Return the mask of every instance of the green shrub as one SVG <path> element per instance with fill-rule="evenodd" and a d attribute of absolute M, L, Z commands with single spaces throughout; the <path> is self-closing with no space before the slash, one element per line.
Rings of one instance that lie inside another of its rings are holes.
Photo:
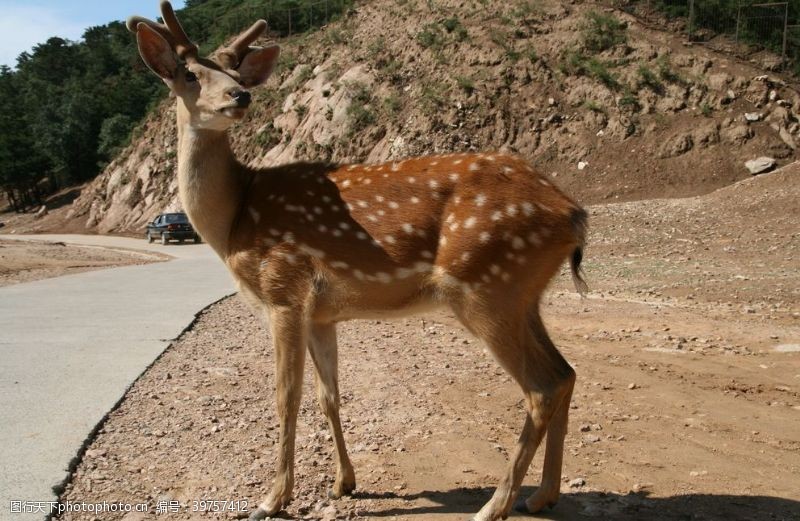
<path fill-rule="evenodd" d="M 581 75 L 595 78 L 614 91 L 620 87 L 619 83 L 615 75 L 610 71 L 605 63 L 593 57 L 588 57 L 579 52 L 571 51 L 567 55 L 560 67 L 565 74 Z"/>
<path fill-rule="evenodd" d="M 620 21 L 610 14 L 604 14 L 594 10 L 587 13 L 585 17 L 582 29 L 582 40 L 584 48 L 590 51 L 597 52 L 601 52 L 616 46 L 627 42 L 626 24 Z"/>
<path fill-rule="evenodd" d="M 464 76 L 456 76 L 455 78 L 458 85 L 463 91 L 469 95 L 473 93 L 475 89 L 474 81 L 470 77 Z"/>
<path fill-rule="evenodd" d="M 644 86 L 658 93 L 663 92 L 664 88 L 663 85 L 656 74 L 652 71 L 644 64 L 640 64 L 637 70 L 639 86 Z"/>

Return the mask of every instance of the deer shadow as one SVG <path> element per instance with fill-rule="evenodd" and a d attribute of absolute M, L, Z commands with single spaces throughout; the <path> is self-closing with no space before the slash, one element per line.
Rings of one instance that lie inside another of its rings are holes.
<path fill-rule="evenodd" d="M 605 492 L 586 491 L 562 494 L 557 506 L 534 515 L 512 511 L 510 518 L 546 519 L 556 521 L 582 519 L 599 519 L 613 521 L 639 521 L 643 519 L 674 520 L 781 520 L 800 519 L 800 501 L 786 498 L 763 496 L 694 493 L 665 497 L 651 497 L 647 491 L 624 494 Z M 375 508 L 367 502 L 359 514 L 370 518 L 416 515 L 464 514 L 466 519 L 479 510 L 494 492 L 494 488 L 484 487 L 475 487 L 438 491 L 425 491 L 410 494 L 394 493 L 356 493 L 358 499 L 376 499 Z M 378 501 L 384 499 L 406 501 L 409 506 L 394 506 L 383 509 Z M 518 498 L 526 498 L 534 491 L 535 487 L 523 487 Z"/>

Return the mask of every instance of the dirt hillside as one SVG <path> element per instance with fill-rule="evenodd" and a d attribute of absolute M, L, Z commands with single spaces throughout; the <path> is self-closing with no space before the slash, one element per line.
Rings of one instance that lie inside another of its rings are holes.
<path fill-rule="evenodd" d="M 585 263 L 592 292 L 583 300 L 574 294 L 564 272 L 544 300 L 545 323 L 578 373 L 567 438 L 561 502 L 544 519 L 671 520 L 793 520 L 800 514 L 800 210 L 800 164 L 776 172 L 744 181 L 707 195 L 664 201 L 640 201 L 590 207 L 591 233 Z M 333 449 L 326 423 L 315 402 L 309 368 L 298 429 L 296 495 L 286 514 L 295 519 L 392 519 L 412 521 L 463 521 L 489 498 L 520 429 L 524 412 L 520 391 L 484 348 L 445 312 L 395 321 L 355 321 L 339 326 L 343 426 L 356 469 L 358 490 L 354 498 L 331 501 L 324 496 L 333 479 Z M 198 519 L 194 500 L 244 500 L 251 507 L 266 494 L 272 481 L 278 423 L 274 412 L 274 355 L 267 331 L 236 296 L 212 307 L 140 378 L 88 448 L 62 500 L 147 502 L 153 510 L 159 501 L 178 501 L 176 513 L 112 516 L 106 519 Z M 523 495 L 536 486 L 542 461 L 539 453 L 525 481 Z M 201 517 L 230 518 L 228 512 Z M 63 519 L 91 519 L 69 514 Z"/>
<path fill-rule="evenodd" d="M 487 0 L 482 2 L 377 0 L 358 4 L 342 19 L 316 32 L 284 40 L 281 66 L 267 87 L 257 90 L 252 114 L 233 130 L 236 151 L 243 161 L 262 166 L 300 159 L 371 162 L 437 152 L 497 149 L 517 150 L 585 203 L 702 194 L 749 176 L 743 162 L 766 155 L 783 164 L 795 159 L 800 94 L 775 76 L 767 76 L 756 67 L 699 46 L 687 46 L 680 34 L 648 28 L 629 15 L 594 4 Z M 132 144 L 73 203 L 67 216 L 91 231 L 136 232 L 157 213 L 177 208 L 175 102 L 167 99 L 135 132 Z"/>

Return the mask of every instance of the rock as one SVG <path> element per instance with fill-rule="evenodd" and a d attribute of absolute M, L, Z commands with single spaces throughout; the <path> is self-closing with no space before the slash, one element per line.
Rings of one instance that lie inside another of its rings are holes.
<path fill-rule="evenodd" d="M 36 218 L 38 219 L 43 217 L 48 214 L 47 206 L 43 205 L 42 205 L 40 209 L 36 212 L 35 217 Z"/>
<path fill-rule="evenodd" d="M 588 165 L 588 163 L 581 161 L 580 161 L 577 166 L 578 170 L 584 170 Z"/>
<path fill-rule="evenodd" d="M 631 383 L 628 385 L 628 389 L 633 390 L 637 388 L 637 387 L 636 383 Z"/>
<path fill-rule="evenodd" d="M 554 98 L 550 97 L 549 99 L 548 97 L 548 105 L 550 106 L 554 106 L 556 105 L 556 101 Z"/>
<path fill-rule="evenodd" d="M 740 145 L 744 143 L 748 140 L 753 137 L 753 131 L 746 123 L 738 123 L 724 129 L 721 133 L 721 138 L 723 142 L 736 145 Z"/>
<path fill-rule="evenodd" d="M 569 481 L 569 486 L 572 488 L 578 488 L 584 486 L 586 483 L 585 479 L 583 478 L 578 477 Z"/>
<path fill-rule="evenodd" d="M 727 73 L 717 73 L 709 76 L 708 81 L 708 85 L 712 90 L 721 91 L 726 88 L 733 78 Z"/>
<path fill-rule="evenodd" d="M 588 434 L 584 436 L 584 440 L 589 443 L 596 443 L 601 441 L 601 439 L 599 436 L 592 434 Z"/>
<path fill-rule="evenodd" d="M 693 148 L 694 144 L 693 139 L 691 134 L 679 134 L 665 141 L 661 147 L 657 157 L 663 158 L 674 157 L 684 154 Z"/>
<path fill-rule="evenodd" d="M 789 131 L 782 125 L 779 130 L 779 136 L 792 150 L 796 150 L 797 147 L 793 137 Z"/>
<path fill-rule="evenodd" d="M 744 115 L 744 119 L 749 122 L 756 122 L 761 120 L 763 116 L 761 113 L 753 112 L 751 113 L 745 113 Z"/>
<path fill-rule="evenodd" d="M 774 168 L 776 163 L 774 159 L 769 157 L 764 156 L 756 159 L 750 160 L 745 162 L 745 166 L 751 174 L 755 175 L 766 172 Z"/>

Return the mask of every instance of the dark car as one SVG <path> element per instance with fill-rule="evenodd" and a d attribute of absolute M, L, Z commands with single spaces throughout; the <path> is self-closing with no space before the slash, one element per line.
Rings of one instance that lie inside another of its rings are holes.
<path fill-rule="evenodd" d="M 155 239 L 159 239 L 162 244 L 166 244 L 171 240 L 177 240 L 182 243 L 185 240 L 190 239 L 197 243 L 201 242 L 201 238 L 194 230 L 185 213 L 167 213 L 159 215 L 152 223 L 147 224 L 146 237 L 149 243 L 152 243 Z"/>

